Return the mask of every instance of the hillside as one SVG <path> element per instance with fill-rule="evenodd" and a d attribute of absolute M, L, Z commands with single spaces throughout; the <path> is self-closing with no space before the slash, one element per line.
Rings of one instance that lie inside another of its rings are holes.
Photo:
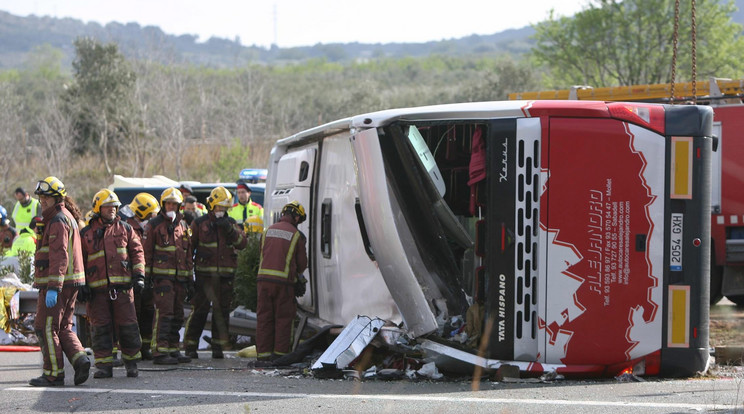
<path fill-rule="evenodd" d="M 186 35 L 177 36 L 164 33 L 160 28 L 152 26 L 143 27 L 136 23 L 109 23 L 104 26 L 94 22 L 88 23 L 69 18 L 60 19 L 34 16 L 20 17 L 0 10 L 0 69 L 21 68 L 24 62 L 26 53 L 39 45 L 48 44 L 63 51 L 66 65 L 70 63 L 74 55 L 73 40 L 81 36 L 93 37 L 105 42 L 116 41 L 121 51 L 129 57 L 144 57 L 164 63 L 190 63 L 219 68 L 242 66 L 248 64 L 271 64 L 320 58 L 331 62 L 366 59 L 377 57 L 416 57 L 438 54 L 453 56 L 477 54 L 486 55 L 513 53 L 519 54 L 529 50 L 531 44 L 529 38 L 533 31 L 530 27 L 483 36 L 474 35 L 458 39 L 421 43 L 362 44 L 358 43 L 332 44 L 319 44 L 307 47 L 282 48 L 274 47 L 269 49 L 255 46 L 245 46 L 233 40 L 213 37 L 200 44 L 196 36 Z"/>

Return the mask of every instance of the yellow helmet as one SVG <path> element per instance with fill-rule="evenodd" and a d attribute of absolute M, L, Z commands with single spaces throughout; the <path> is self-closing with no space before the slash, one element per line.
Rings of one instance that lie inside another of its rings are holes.
<path fill-rule="evenodd" d="M 94 195 L 92 206 L 92 212 L 95 214 L 100 214 L 100 207 L 107 205 L 112 205 L 118 208 L 122 205 L 117 195 L 113 191 L 106 189 L 102 189 Z"/>
<path fill-rule="evenodd" d="M 306 215 L 304 207 L 296 200 L 289 203 L 284 206 L 281 212 L 282 215 L 291 214 L 299 218 L 298 224 L 304 222 L 306 219 Z"/>
<path fill-rule="evenodd" d="M 175 202 L 179 204 L 179 205 L 183 203 L 183 195 L 179 190 L 174 187 L 169 187 L 162 192 L 160 199 L 160 206 L 164 208 L 164 204 L 166 201 Z"/>
<path fill-rule="evenodd" d="M 207 204 L 210 210 L 214 210 L 214 206 L 223 206 L 227 208 L 233 207 L 232 206 L 233 195 L 223 186 L 218 186 L 211 191 L 210 195 L 207 199 Z"/>
<path fill-rule="evenodd" d="M 34 194 L 55 197 L 66 197 L 66 190 L 64 184 L 58 178 L 53 176 L 50 176 L 40 181 L 38 181 Z"/>
<path fill-rule="evenodd" d="M 243 222 L 244 228 L 245 233 L 262 233 L 264 225 L 263 219 L 259 215 L 254 215 L 249 217 Z"/>
<path fill-rule="evenodd" d="M 86 226 L 89 225 L 91 220 L 95 215 L 92 210 L 88 210 L 85 214 L 83 220 Z"/>
<path fill-rule="evenodd" d="M 156 215 L 160 211 L 160 207 L 156 198 L 150 194 L 142 192 L 136 195 L 133 200 L 129 205 L 130 208 L 134 213 L 140 220 L 144 220 L 151 214 Z"/>

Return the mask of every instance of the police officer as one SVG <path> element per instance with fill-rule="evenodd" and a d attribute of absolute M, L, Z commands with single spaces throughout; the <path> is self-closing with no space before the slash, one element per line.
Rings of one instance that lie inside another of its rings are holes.
<path fill-rule="evenodd" d="M 223 350 L 229 343 L 229 314 L 233 296 L 233 283 L 237 267 L 237 251 L 246 247 L 246 238 L 241 228 L 234 219 L 225 215 L 232 202 L 232 195 L 225 187 L 219 186 L 212 190 L 207 200 L 207 204 L 210 210 L 208 214 L 195 219 L 191 226 L 192 236 L 192 244 L 195 254 L 195 295 L 192 301 L 193 311 L 187 322 L 184 340 L 186 355 L 192 358 L 198 358 L 197 347 L 211 304 L 212 312 L 212 358 L 218 359 L 223 358 Z"/>
<path fill-rule="evenodd" d="M 78 338 L 72 330 L 73 313 L 79 288 L 85 284 L 81 242 L 77 224 L 81 214 L 74 202 L 67 194 L 64 184 L 56 177 L 50 176 L 38 182 L 35 192 L 39 197 L 42 210 L 44 230 L 35 255 L 35 267 L 34 284 L 39 290 L 34 328 L 39 339 L 43 358 L 43 375 L 28 382 L 33 386 L 64 386 L 64 367 L 63 352 L 67 357 L 75 370 L 74 381 L 75 385 L 83 384 L 89 377 L 90 362 Z"/>
<path fill-rule="evenodd" d="M 305 285 L 303 281 L 302 273 L 307 267 L 306 238 L 296 227 L 306 219 L 304 207 L 298 201 L 292 201 L 283 207 L 280 220 L 269 227 L 263 235 L 261 243 L 261 259 L 257 276 L 258 301 L 257 306 L 257 328 L 256 341 L 258 360 L 254 366 L 271 366 L 271 361 L 290 352 L 291 342 L 292 326 L 296 311 L 295 297 L 304 294 Z"/>
<path fill-rule="evenodd" d="M 153 325 L 154 314 L 155 316 L 152 280 L 148 277 L 145 281 L 144 289 L 140 292 L 135 291 L 135 305 L 140 334 L 142 339 L 141 353 L 143 360 L 152 360 L 151 344 Z M 136 195 L 131 203 L 122 207 L 119 212 L 122 219 L 132 226 L 138 236 L 142 239 L 144 235 L 144 229 L 149 220 L 155 217 L 161 209 L 157 199 L 149 193 L 142 192 Z"/>
<path fill-rule="evenodd" d="M 227 214 L 234 219 L 238 224 L 242 224 L 247 221 L 248 218 L 254 216 L 263 217 L 264 211 L 263 207 L 259 204 L 252 201 L 251 198 L 251 189 L 245 181 L 240 180 L 237 182 L 236 195 L 237 193 L 238 202 L 231 206 Z"/>
<path fill-rule="evenodd" d="M 154 285 L 153 291 L 155 307 L 155 316 L 153 322 L 152 352 L 155 364 L 170 365 L 190 362 L 191 359 L 181 354 L 178 347 L 180 336 L 179 331 L 183 323 L 184 315 L 183 304 L 187 294 L 187 289 L 193 289 L 193 265 L 190 229 L 183 220 L 179 208 L 183 201 L 183 197 L 180 191 L 173 186 L 164 190 L 160 198 L 160 211 L 157 216 L 149 221 L 145 227 L 143 242 L 145 253 L 146 275 L 152 278 Z"/>
<path fill-rule="evenodd" d="M 140 238 L 132 226 L 119 219 L 117 211 L 121 204 L 115 193 L 107 189 L 102 189 L 94 196 L 92 210 L 94 214 L 88 225 L 81 232 L 84 260 L 86 272 L 86 286 L 81 289 L 80 300 L 88 302 L 86 311 L 93 328 L 93 339 L 92 344 L 97 370 L 94 374 L 94 378 L 111 378 L 113 374 L 113 353 L 115 332 L 120 345 L 127 376 L 138 377 L 137 361 L 141 359 L 141 342 L 134 301 L 134 292 L 141 292 L 144 287 L 145 271 L 144 256 Z"/>

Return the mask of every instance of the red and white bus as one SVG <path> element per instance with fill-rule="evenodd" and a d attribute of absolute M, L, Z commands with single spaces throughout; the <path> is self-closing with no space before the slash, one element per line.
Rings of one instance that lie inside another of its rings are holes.
<path fill-rule="evenodd" d="M 710 227 L 710 181 L 712 110 L 706 107 L 572 101 L 507 101 L 446 105 L 389 110 L 347 118 L 298 133 L 277 142 L 271 153 L 265 200 L 266 224 L 274 223 L 284 203 L 297 199 L 307 208 L 308 220 L 300 226 L 308 238 L 310 290 L 299 300 L 301 311 L 317 324 L 347 324 L 358 315 L 382 318 L 402 327 L 444 371 L 460 371 L 511 364 L 530 374 L 548 371 L 583 376 L 611 376 L 631 369 L 635 374 L 685 376 L 708 368 L 708 310 Z M 465 318 L 471 338 L 464 338 L 457 322 Z"/>

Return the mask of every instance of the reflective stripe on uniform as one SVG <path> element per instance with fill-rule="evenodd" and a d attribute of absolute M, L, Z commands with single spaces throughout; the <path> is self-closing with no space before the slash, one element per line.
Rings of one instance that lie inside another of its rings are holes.
<path fill-rule="evenodd" d="M 45 330 L 45 336 L 47 351 L 48 352 L 52 368 L 51 369 L 50 375 L 56 378 L 59 374 L 59 367 L 58 369 L 56 350 L 54 343 L 54 339 L 52 331 L 53 317 L 49 315 L 46 319 Z"/>
<path fill-rule="evenodd" d="M 202 266 L 196 265 L 196 272 L 213 273 L 231 273 L 236 271 L 236 267 L 222 266 Z"/>
<path fill-rule="evenodd" d="M 95 364 L 105 364 L 109 363 L 109 364 L 113 363 L 113 356 L 106 356 L 108 357 L 99 358 L 95 358 Z"/>
<path fill-rule="evenodd" d="M 156 245 L 155 248 L 156 251 L 175 252 L 176 250 L 176 246 L 162 246 Z"/>
<path fill-rule="evenodd" d="M 300 238 L 300 232 L 296 231 L 292 236 L 290 245 L 285 260 L 285 266 L 283 271 L 260 268 L 258 274 L 262 274 L 270 276 L 274 276 L 287 279 L 289 275 L 289 269 L 291 261 L 294 255 L 294 251 L 297 243 Z M 262 249 L 267 237 L 277 237 L 289 240 L 291 240 L 285 237 L 287 233 L 291 234 L 290 232 L 279 229 L 268 229 L 262 243 Z"/>
<path fill-rule="evenodd" d="M 99 251 L 88 255 L 88 260 L 89 262 L 99 258 L 103 257 L 105 253 L 103 250 L 101 250 Z"/>

